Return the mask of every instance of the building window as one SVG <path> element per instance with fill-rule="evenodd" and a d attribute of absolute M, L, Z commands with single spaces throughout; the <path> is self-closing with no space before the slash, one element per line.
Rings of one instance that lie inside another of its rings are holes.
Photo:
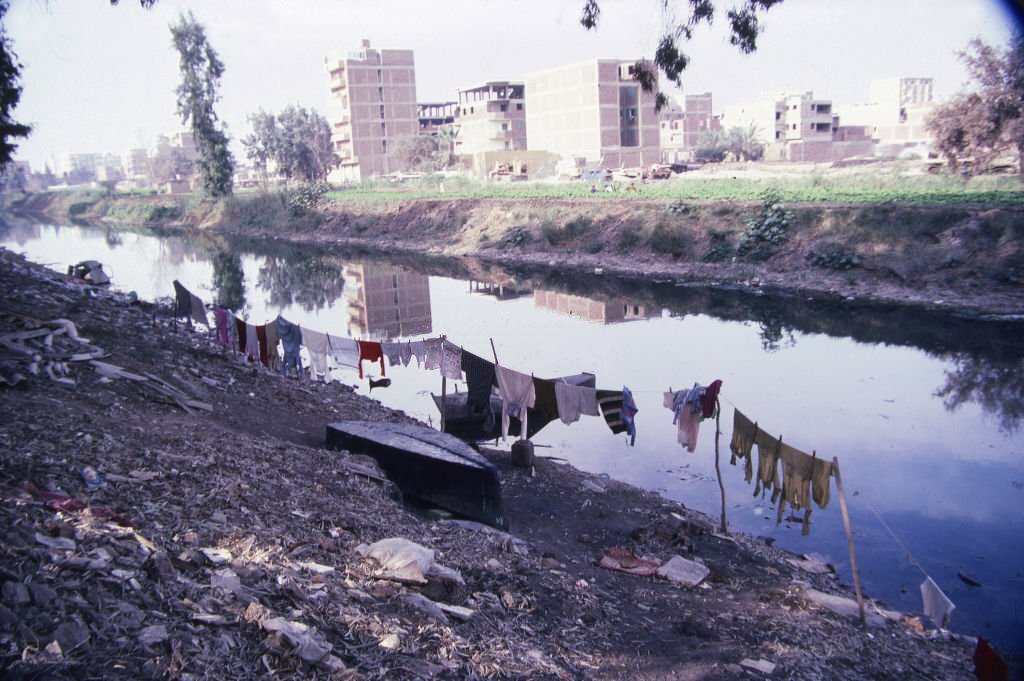
<path fill-rule="evenodd" d="M 474 107 L 470 107 L 470 114 L 474 113 Z"/>
<path fill-rule="evenodd" d="M 501 130 L 503 131 L 507 131 L 508 129 L 508 124 L 506 123 L 502 123 L 501 126 Z"/>
<path fill-rule="evenodd" d="M 516 109 L 521 111 L 523 108 L 523 104 L 521 103 L 517 103 L 516 105 Z"/>
<path fill-rule="evenodd" d="M 795 130 L 797 129 L 797 125 L 795 124 L 791 124 L 791 130 Z"/>
<path fill-rule="evenodd" d="M 381 151 L 384 153 L 388 152 L 387 151 L 387 140 L 382 138 L 381 143 Z"/>
<path fill-rule="evenodd" d="M 780 131 L 776 131 L 775 134 L 775 139 L 777 140 L 781 139 L 781 133 Z"/>
<path fill-rule="evenodd" d="M 780 111 L 776 111 L 775 114 L 775 120 L 777 121 L 781 119 L 781 113 Z"/>
<path fill-rule="evenodd" d="M 507 105 L 506 103 L 502 103 L 501 105 L 500 103 L 500 111 L 502 112 L 506 112 L 507 110 Z"/>
<path fill-rule="evenodd" d="M 385 108 L 383 104 L 379 106 L 379 116 L 381 119 L 385 118 Z"/>
<path fill-rule="evenodd" d="M 507 141 L 505 141 L 504 144 L 504 148 L 505 150 L 509 150 L 510 148 L 510 143 Z"/>

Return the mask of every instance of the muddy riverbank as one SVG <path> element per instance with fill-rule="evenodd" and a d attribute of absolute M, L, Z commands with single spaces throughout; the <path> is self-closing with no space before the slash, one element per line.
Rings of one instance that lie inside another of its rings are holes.
<path fill-rule="evenodd" d="M 822 608 L 815 592 L 852 596 L 830 573 L 818 574 L 795 565 L 791 556 L 747 535 L 719 536 L 708 519 L 662 497 L 542 459 L 534 476 L 510 466 L 505 454 L 491 453 L 504 485 L 511 535 L 412 513 L 358 455 L 323 451 L 323 424 L 340 419 L 402 420 L 408 417 L 354 393 L 349 386 L 286 379 L 242 365 L 200 333 L 173 324 L 161 307 L 90 289 L 6 252 L 0 255 L 0 283 L 8 293 L 0 317 L 3 334 L 38 328 L 47 319 L 67 318 L 106 361 L 148 381 L 105 377 L 86 361 L 71 361 L 61 382 L 31 372 L 25 359 L 6 357 L 5 379 L 20 372 L 27 380 L 0 390 L 4 548 L 0 564 L 4 584 L 0 620 L 3 670 L 10 678 L 276 677 L 293 673 L 339 678 L 755 678 L 763 675 L 740 665 L 746 659 L 774 664 L 770 678 L 971 678 L 971 643 L 920 630 L 920 620 L 871 611 L 872 626 L 863 631 L 854 618 Z M 419 588 L 380 578 L 374 562 L 356 552 L 356 546 L 399 535 L 434 550 L 438 562 L 459 572 L 459 580 Z M 616 545 L 663 561 L 675 555 L 703 563 L 711 571 L 700 587 L 689 588 L 603 569 L 595 563 Z M 97 469 L 107 484 L 89 489 L 79 474 L 87 465 Z M 157 382 L 210 407 L 186 410 Z M 311 644 L 297 650 L 278 629 L 279 617 L 294 624 L 288 634 Z M 432 600 L 469 609 L 457 616 L 432 608 Z M 38 493 L 35 488 L 73 497 L 72 503 Z"/>
<path fill-rule="evenodd" d="M 76 202 L 58 194 L 41 194 L 14 203 L 14 209 L 60 223 L 70 219 L 188 231 L 194 230 L 309 243 L 373 248 L 381 251 L 453 256 L 472 256 L 486 261 L 586 272 L 615 273 L 632 277 L 670 279 L 823 298 L 904 304 L 966 317 L 1017 318 L 1024 316 L 1024 210 L 1017 205 L 933 204 L 787 204 L 771 199 L 752 203 L 610 199 L 495 199 L 332 201 L 316 209 L 298 209 L 273 196 L 245 196 L 214 204 L 164 197 L 100 197 Z"/>

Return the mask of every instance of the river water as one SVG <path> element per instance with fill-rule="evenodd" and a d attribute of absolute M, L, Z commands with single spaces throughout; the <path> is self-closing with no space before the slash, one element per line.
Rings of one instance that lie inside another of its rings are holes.
<path fill-rule="evenodd" d="M 722 466 L 730 528 L 770 537 L 786 550 L 822 553 L 838 566 L 840 578 L 850 584 L 848 557 L 836 493 L 827 509 L 814 511 L 810 536 L 801 536 L 801 522 L 787 520 L 777 526 L 771 500 L 754 497 L 740 466 L 728 465 L 733 406 L 794 447 L 839 459 L 853 519 L 858 559 L 866 592 L 898 610 L 921 612 L 919 587 L 925 570 L 956 604 L 952 629 L 985 637 L 1020 655 L 1024 648 L 1024 325 L 959 321 L 893 307 L 837 305 L 805 299 L 762 296 L 671 282 L 639 283 L 605 275 L 582 276 L 553 271 L 507 270 L 461 261 L 419 261 L 262 243 L 183 238 L 83 227 L 21 224 L 0 229 L 0 245 L 60 270 L 82 258 L 102 261 L 119 289 L 136 291 L 145 300 L 171 295 L 174 278 L 206 300 L 226 304 L 257 324 L 282 315 L 312 329 L 363 338 L 417 338 L 442 334 L 476 354 L 490 357 L 492 340 L 503 365 L 543 377 L 593 371 L 601 388 L 631 388 L 639 407 L 636 445 L 610 433 L 601 418 L 585 418 L 569 427 L 554 421 L 534 438 L 539 454 L 563 457 L 577 467 L 651 489 L 717 519 L 720 503 L 714 468 L 714 424 L 705 420 L 695 454 L 677 446 L 671 413 L 662 406 L 662 392 L 722 378 Z M 414 367 L 390 367 L 391 387 L 372 391 L 372 397 L 436 425 L 439 417 L 429 394 L 440 390 L 440 375 Z M 367 391 L 354 372 L 342 371 L 336 377 Z M 970 587 L 957 574 L 968 574 L 983 585 Z"/>

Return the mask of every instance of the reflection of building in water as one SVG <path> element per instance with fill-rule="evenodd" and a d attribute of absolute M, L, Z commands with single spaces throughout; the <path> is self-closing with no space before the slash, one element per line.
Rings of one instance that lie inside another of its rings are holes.
<path fill-rule="evenodd" d="M 612 299 L 605 302 L 585 297 L 550 291 L 534 290 L 534 298 L 537 306 L 589 320 L 608 324 L 657 317 L 660 313 L 659 309 L 631 302 L 626 299 Z"/>
<path fill-rule="evenodd" d="M 533 290 L 528 288 L 520 288 L 493 283 L 476 281 L 470 280 L 469 285 L 470 293 L 476 293 L 495 297 L 498 300 L 509 300 L 530 295 Z"/>
<path fill-rule="evenodd" d="M 399 267 L 369 263 L 346 264 L 344 274 L 346 299 L 349 317 L 349 334 L 355 338 L 387 339 L 403 336 L 427 334 L 431 332 L 432 323 L 428 277 Z"/>

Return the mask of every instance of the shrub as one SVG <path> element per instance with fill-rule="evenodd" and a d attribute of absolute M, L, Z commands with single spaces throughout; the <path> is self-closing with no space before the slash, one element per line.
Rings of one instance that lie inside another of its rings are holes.
<path fill-rule="evenodd" d="M 763 194 L 761 210 L 746 221 L 746 229 L 739 242 L 736 251 L 738 255 L 754 260 L 765 260 L 773 255 L 778 248 L 789 239 L 788 229 L 792 219 L 791 213 L 782 206 L 781 195 L 772 189 Z"/>
<path fill-rule="evenodd" d="M 601 241 L 595 239 L 587 244 L 584 250 L 588 253 L 593 254 L 599 253 L 603 251 L 604 245 Z"/>
<path fill-rule="evenodd" d="M 822 244 L 809 251 L 806 256 L 807 260 L 813 265 L 836 270 L 848 270 L 860 266 L 861 260 L 854 252 L 842 246 L 835 244 Z"/>
<path fill-rule="evenodd" d="M 679 258 L 688 250 L 689 240 L 686 233 L 665 221 L 659 221 L 653 226 L 648 239 L 648 243 L 651 249 L 656 252 L 670 255 Z"/>
<path fill-rule="evenodd" d="M 691 211 L 691 207 L 682 200 L 676 200 L 667 207 L 668 212 L 675 215 L 686 215 Z"/>
<path fill-rule="evenodd" d="M 528 230 L 521 226 L 518 226 L 511 229 L 505 234 L 500 243 L 504 246 L 521 246 L 532 241 L 532 236 Z"/>
<path fill-rule="evenodd" d="M 287 200 L 289 211 L 293 216 L 298 216 L 304 214 L 307 210 L 311 210 L 317 208 L 321 204 L 324 197 L 330 189 L 330 185 L 325 182 L 304 184 L 288 193 Z"/>

